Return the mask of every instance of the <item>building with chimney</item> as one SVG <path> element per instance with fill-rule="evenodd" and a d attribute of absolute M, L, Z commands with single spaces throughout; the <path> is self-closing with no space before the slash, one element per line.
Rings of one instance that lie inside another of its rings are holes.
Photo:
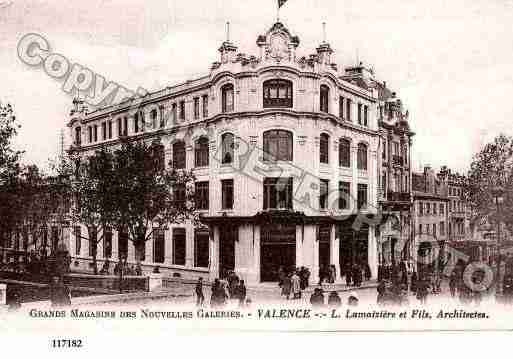
<path fill-rule="evenodd" d="M 158 265 L 162 273 L 193 279 L 199 277 L 218 278 L 233 270 L 249 284 L 277 281 L 280 268 L 308 267 L 315 283 L 321 270 L 334 266 L 339 281 L 341 271 L 356 263 L 370 268 L 371 276 L 375 279 L 383 246 L 378 244 L 380 217 L 376 215 L 382 208 L 397 214 L 402 229 L 395 235 L 406 236 L 408 219 L 404 214 L 410 206 L 410 148 L 412 135 L 399 100 L 384 86 L 363 86 L 349 77 L 355 71 L 350 69 L 341 75 L 333 59 L 334 51 L 326 40 L 311 53 L 305 53 L 299 38 L 278 21 L 256 39 L 256 55 L 239 54 L 236 44 L 228 39 L 220 45 L 218 58 L 204 76 L 151 93 L 140 99 L 132 99 L 88 113 L 78 108 L 72 112 L 68 126 L 74 141 L 72 152 L 84 157 L 102 146 L 116 147 L 124 135 L 137 140 L 162 143 L 166 162 L 178 169 L 193 169 L 196 179 L 196 195 L 203 225 L 195 227 L 192 223 L 174 224 L 146 243 L 146 254 L 141 263 L 146 272 Z M 118 259 L 121 252 L 127 255 L 129 264 L 136 261 L 133 245 L 124 234 L 113 231 L 98 248 L 99 262 Z M 76 268 L 87 269 L 91 260 L 90 252 L 79 236 L 71 235 L 69 246 Z M 80 232 L 81 225 L 76 222 L 75 227 Z"/>
<path fill-rule="evenodd" d="M 411 149 L 415 133 L 411 130 L 409 122 L 409 111 L 405 110 L 404 106 L 400 98 L 388 87 L 386 82 L 376 79 L 373 69 L 360 62 L 359 65 L 346 68 L 343 79 L 365 89 L 375 91 L 377 98 L 377 117 L 379 132 L 379 152 L 378 185 L 377 200 L 380 212 L 383 216 L 383 222 L 379 229 L 379 265 L 385 267 L 390 267 L 413 258 L 414 245 L 412 228 L 411 159 Z"/>

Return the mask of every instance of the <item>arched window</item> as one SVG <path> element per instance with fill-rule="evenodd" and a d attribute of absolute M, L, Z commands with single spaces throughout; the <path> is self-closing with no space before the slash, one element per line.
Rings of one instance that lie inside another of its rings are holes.
<path fill-rule="evenodd" d="M 221 88 L 222 108 L 222 112 L 225 113 L 234 111 L 234 86 L 231 84 L 226 84 Z"/>
<path fill-rule="evenodd" d="M 327 164 L 329 163 L 329 135 L 324 133 L 320 135 L 320 163 Z"/>
<path fill-rule="evenodd" d="M 263 107 L 265 108 L 274 107 L 289 108 L 293 107 L 293 85 L 291 81 L 278 79 L 264 81 L 263 88 Z"/>
<path fill-rule="evenodd" d="M 159 171 L 163 171 L 165 168 L 165 150 L 164 145 L 163 145 L 159 143 L 156 143 L 152 144 L 152 149 L 154 161 L 155 165 Z"/>
<path fill-rule="evenodd" d="M 272 130 L 264 133 L 264 161 L 293 161 L 293 136 L 291 132 L 284 130 Z"/>
<path fill-rule="evenodd" d="M 330 93 L 329 87 L 325 85 L 321 85 L 320 90 L 320 111 L 322 112 L 329 113 L 329 91 Z"/>
<path fill-rule="evenodd" d="M 221 163 L 224 164 L 229 164 L 233 163 L 234 157 L 234 135 L 230 133 L 226 133 L 221 136 L 222 147 L 222 156 Z"/>
<path fill-rule="evenodd" d="M 358 143 L 357 158 L 357 166 L 358 170 L 367 170 L 368 166 L 367 165 L 367 157 L 368 159 L 367 152 L 367 145 L 362 143 L 360 143 L 359 145 Z"/>
<path fill-rule="evenodd" d="M 173 144 L 173 167 L 176 169 L 185 169 L 186 167 L 186 152 L 185 143 L 182 141 L 178 141 Z"/>
<path fill-rule="evenodd" d="M 349 140 L 342 137 L 339 141 L 339 166 L 348 168 L 351 167 L 350 150 L 350 148 L 351 144 Z"/>
<path fill-rule="evenodd" d="M 196 141 L 195 146 L 195 167 L 205 167 L 209 166 L 209 141 L 207 137 L 201 137 Z"/>

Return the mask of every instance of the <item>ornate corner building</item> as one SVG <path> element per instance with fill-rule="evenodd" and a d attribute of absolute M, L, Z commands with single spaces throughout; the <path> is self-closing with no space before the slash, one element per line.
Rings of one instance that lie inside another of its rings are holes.
<path fill-rule="evenodd" d="M 380 259 L 387 247 L 378 243 L 381 209 L 397 214 L 401 224 L 408 223 L 406 214 L 411 206 L 409 151 L 412 135 L 398 99 L 382 84 L 374 80 L 369 85 L 360 83 L 358 69 L 350 68 L 341 76 L 332 60 L 333 50 L 327 42 L 321 43 L 312 55 L 300 56 L 300 39 L 278 21 L 264 34 L 257 37 L 258 55 L 252 56 L 238 53 L 236 45 L 228 40 L 219 47 L 219 60 L 214 62 L 206 76 L 155 92 L 137 100 L 130 100 L 87 113 L 77 103 L 68 125 L 74 142 L 73 151 L 85 156 L 101 146 L 117 146 L 122 136 L 148 141 L 158 140 L 164 147 L 165 160 L 177 168 L 193 169 L 196 179 L 195 189 L 203 227 L 195 227 L 190 223 L 172 225 L 147 242 L 142 264 L 147 271 L 158 265 L 161 271 L 170 274 L 178 273 L 185 278 L 208 277 L 212 279 L 234 270 L 249 284 L 276 281 L 280 267 L 309 267 L 314 283 L 322 267 L 335 266 L 338 280 L 342 271 L 352 264 L 369 265 L 372 277 L 376 278 Z M 98 247 L 99 260 L 116 259 L 122 251 L 130 263 L 135 261 L 134 249 L 125 234 L 113 232 Z M 90 260 L 87 244 L 80 241 L 80 236 L 71 234 L 69 246 L 76 267 L 86 268 Z M 78 223 L 73 231 L 82 231 Z M 401 236 L 409 230 L 402 227 Z"/>

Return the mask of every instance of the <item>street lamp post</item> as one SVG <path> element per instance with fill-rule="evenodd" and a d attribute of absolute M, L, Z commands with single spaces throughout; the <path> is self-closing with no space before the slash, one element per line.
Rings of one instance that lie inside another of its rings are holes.
<path fill-rule="evenodd" d="M 503 201 L 503 194 L 504 190 L 499 185 L 493 189 L 492 193 L 495 199 L 497 210 L 497 238 L 496 242 L 497 248 L 497 262 L 496 285 L 496 297 L 501 291 L 500 275 L 501 261 L 501 257 L 500 246 L 501 242 L 500 223 L 500 205 Z"/>

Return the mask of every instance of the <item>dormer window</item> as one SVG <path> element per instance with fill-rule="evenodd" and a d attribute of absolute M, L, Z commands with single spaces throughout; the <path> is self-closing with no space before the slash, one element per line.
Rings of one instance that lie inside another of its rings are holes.
<path fill-rule="evenodd" d="M 222 112 L 224 113 L 233 112 L 234 110 L 234 88 L 232 84 L 227 84 L 222 87 L 221 91 L 222 105 Z"/>
<path fill-rule="evenodd" d="M 266 108 L 276 107 L 285 108 L 293 108 L 293 86 L 291 81 L 285 80 L 269 80 L 263 83 L 263 107 Z"/>

